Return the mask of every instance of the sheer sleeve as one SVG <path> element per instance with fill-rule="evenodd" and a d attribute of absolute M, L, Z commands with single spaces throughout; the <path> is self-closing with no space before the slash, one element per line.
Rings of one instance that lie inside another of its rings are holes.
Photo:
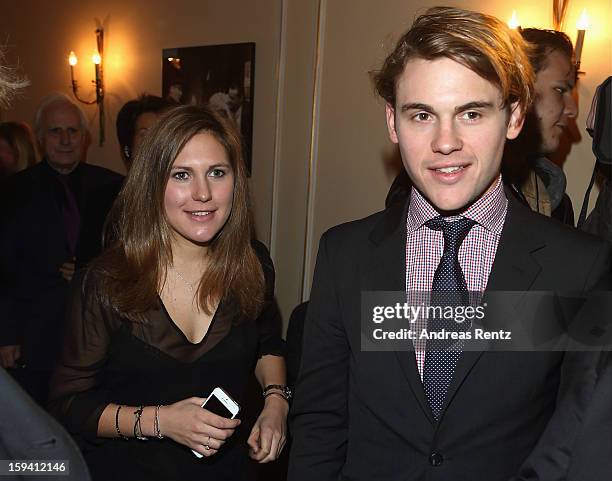
<path fill-rule="evenodd" d="M 68 311 L 68 320 L 60 359 L 51 380 L 50 403 L 50 410 L 78 440 L 83 439 L 94 442 L 97 440 L 97 428 L 99 419 L 103 410 L 111 401 L 109 391 L 104 388 L 102 382 L 111 335 L 118 322 L 109 310 L 104 307 L 89 276 L 75 276 Z"/>
<path fill-rule="evenodd" d="M 261 242 L 253 241 L 253 247 L 262 265 L 265 279 L 265 285 L 266 289 L 263 309 L 256 322 L 258 327 L 259 337 L 259 341 L 258 358 L 268 354 L 279 356 L 284 356 L 285 352 L 285 345 L 281 336 L 282 328 L 282 322 L 279 309 L 274 296 L 274 290 L 275 276 L 274 267 L 267 248 Z"/>

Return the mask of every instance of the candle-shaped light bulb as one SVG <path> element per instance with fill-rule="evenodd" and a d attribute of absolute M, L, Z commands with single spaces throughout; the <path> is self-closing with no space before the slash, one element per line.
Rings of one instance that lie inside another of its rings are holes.
<path fill-rule="evenodd" d="M 520 24 L 515 10 L 513 10 L 512 15 L 508 22 L 508 26 L 512 29 L 515 29 L 520 28 Z"/>
<path fill-rule="evenodd" d="M 585 30 L 589 28 L 589 20 L 586 8 L 584 8 L 580 18 L 577 24 L 577 28 L 580 30 Z"/>
<path fill-rule="evenodd" d="M 585 8 L 577 24 L 578 29 L 576 42 L 575 47 L 575 59 L 576 65 L 579 69 L 580 65 L 585 36 L 586 30 L 589 26 L 588 16 Z"/>
<path fill-rule="evenodd" d="M 97 51 L 92 55 L 92 61 L 95 67 L 95 77 L 96 95 L 96 99 L 97 103 L 100 103 L 102 96 L 102 68 L 101 64 L 102 60 L 100 53 Z"/>
<path fill-rule="evenodd" d="M 68 59 L 70 67 L 71 79 L 71 83 L 72 81 L 73 88 L 76 88 L 76 84 L 74 76 L 74 67 L 77 63 L 77 57 L 74 51 L 70 51 L 70 53 Z"/>

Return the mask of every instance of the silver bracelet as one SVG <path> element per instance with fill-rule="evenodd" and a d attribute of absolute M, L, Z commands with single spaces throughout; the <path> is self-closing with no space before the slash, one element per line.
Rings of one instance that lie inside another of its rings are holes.
<path fill-rule="evenodd" d="M 155 407 L 154 426 L 154 436 L 159 439 L 163 439 L 165 437 L 164 436 L 161 432 L 159 422 L 159 411 L 162 406 L 163 405 L 158 405 Z"/>

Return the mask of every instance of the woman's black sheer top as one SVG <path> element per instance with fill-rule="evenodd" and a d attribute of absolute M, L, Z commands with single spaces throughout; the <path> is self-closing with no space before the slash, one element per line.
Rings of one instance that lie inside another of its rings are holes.
<path fill-rule="evenodd" d="M 231 299 L 222 299 L 205 336 L 200 343 L 191 343 L 170 317 L 160 298 L 158 307 L 148 312 L 144 323 L 134 323 L 105 308 L 96 295 L 95 280 L 88 276 L 85 282 L 76 283 L 61 358 L 54 375 L 51 388 L 51 410 L 61 420 L 83 448 L 94 479 L 159 479 L 248 479 L 249 463 L 243 436 L 235 434 L 214 457 L 199 460 L 187 448 L 167 439 L 146 441 L 98 438 L 96 434 L 99 417 L 110 402 L 130 406 L 168 404 L 193 396 L 206 397 L 217 386 L 222 387 L 241 405 L 257 360 L 265 354 L 283 355 L 280 317 L 273 299 L 274 285 L 274 269 L 267 250 L 260 242 L 253 245 L 262 264 L 266 281 L 266 303 L 257 320 L 242 318 Z"/>

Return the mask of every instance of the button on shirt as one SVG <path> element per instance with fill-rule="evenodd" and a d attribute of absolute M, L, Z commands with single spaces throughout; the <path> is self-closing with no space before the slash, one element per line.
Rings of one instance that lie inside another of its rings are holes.
<path fill-rule="evenodd" d="M 507 202 L 500 175 L 494 186 L 464 212 L 460 215 L 476 222 L 459 248 L 459 262 L 466 280 L 468 290 L 474 292 L 483 292 L 486 287 L 501 235 L 507 211 Z M 406 268 L 406 287 L 408 304 L 418 304 L 420 299 L 431 291 L 434 274 L 443 254 L 444 242 L 443 233 L 426 227 L 424 223 L 440 215 L 435 209 L 414 187 L 411 192 L 407 217 Z M 417 367 L 422 380 L 425 355 L 426 339 L 419 339 L 418 334 L 414 342 Z M 413 329 L 417 334 L 427 327 L 427 320 L 419 317 L 413 325 Z M 457 220 L 459 216 L 451 216 L 446 219 L 451 222 Z"/>

